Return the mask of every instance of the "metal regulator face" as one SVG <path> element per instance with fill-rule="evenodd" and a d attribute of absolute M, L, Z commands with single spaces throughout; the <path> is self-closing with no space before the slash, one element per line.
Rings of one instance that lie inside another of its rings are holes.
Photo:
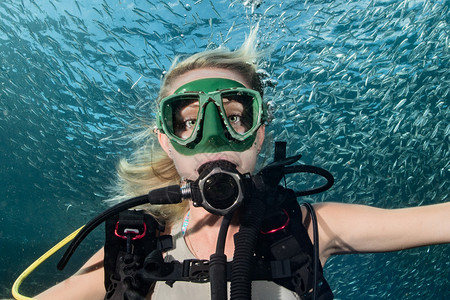
<path fill-rule="evenodd" d="M 240 206 L 244 198 L 243 195 L 243 189 L 241 185 L 239 175 L 236 173 L 223 170 L 219 167 L 215 167 L 205 178 L 200 179 L 198 183 L 202 201 L 201 205 L 208 211 L 214 214 L 221 215 L 225 215 L 233 211 Z"/>
<path fill-rule="evenodd" d="M 245 189 L 245 183 L 248 178 L 249 174 L 240 174 L 236 169 L 236 165 L 226 160 L 217 160 L 205 164 L 200 167 L 198 171 L 200 175 L 196 181 L 185 181 L 181 187 L 182 198 L 186 200 L 191 200 L 196 207 L 202 207 L 213 214 L 223 216 L 232 212 L 240 206 L 244 200 Z"/>

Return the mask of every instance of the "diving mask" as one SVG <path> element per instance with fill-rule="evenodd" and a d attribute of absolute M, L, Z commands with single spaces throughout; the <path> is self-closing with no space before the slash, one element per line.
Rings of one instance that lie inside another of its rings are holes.
<path fill-rule="evenodd" d="M 221 78 L 207 78 L 193 81 L 186 84 L 177 89 L 173 95 L 163 98 L 159 104 L 157 119 L 158 129 L 168 137 L 176 151 L 185 155 L 193 155 L 199 153 L 213 153 L 227 151 L 234 151 L 241 152 L 250 148 L 255 140 L 258 128 L 266 121 L 267 113 L 261 97 L 257 91 L 247 88 L 237 81 Z"/>

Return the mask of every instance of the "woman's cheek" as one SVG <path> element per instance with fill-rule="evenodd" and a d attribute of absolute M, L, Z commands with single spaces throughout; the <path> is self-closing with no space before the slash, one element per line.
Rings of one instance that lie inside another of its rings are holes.
<path fill-rule="evenodd" d="M 178 153 L 174 153 L 172 157 L 172 159 L 179 175 L 184 179 L 195 180 L 198 178 L 198 174 L 196 170 L 196 166 L 198 160 L 193 157 L 188 156 L 184 156 Z"/>

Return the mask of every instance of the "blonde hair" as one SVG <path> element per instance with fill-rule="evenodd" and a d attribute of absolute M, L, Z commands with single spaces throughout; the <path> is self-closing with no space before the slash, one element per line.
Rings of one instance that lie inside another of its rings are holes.
<path fill-rule="evenodd" d="M 118 202 L 147 193 L 151 190 L 180 182 L 180 177 L 172 161 L 155 141 L 151 128 L 147 128 L 137 136 L 134 140 L 140 145 L 129 160 L 121 159 L 118 165 L 117 172 L 118 176 L 116 184 L 113 188 L 117 196 L 111 199 L 110 202 Z M 163 79 L 158 97 L 158 101 L 167 95 L 170 84 L 178 77 L 191 70 L 202 68 L 219 68 L 232 70 L 248 79 L 248 83 L 253 89 L 258 90 L 262 94 L 262 88 L 257 71 L 257 67 L 260 54 L 256 49 L 256 38 L 258 27 L 257 25 L 250 33 L 240 48 L 234 51 L 230 51 L 224 47 L 195 54 L 179 62 L 177 58 Z M 160 222 L 170 226 L 183 217 L 188 208 L 188 203 L 184 202 L 176 205 L 147 205 L 143 207 Z"/>

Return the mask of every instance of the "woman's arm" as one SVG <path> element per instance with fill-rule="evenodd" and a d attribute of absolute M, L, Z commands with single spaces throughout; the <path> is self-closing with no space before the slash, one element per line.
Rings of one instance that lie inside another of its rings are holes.
<path fill-rule="evenodd" d="M 450 202 L 434 205 L 397 209 L 383 209 L 361 205 L 334 203 L 323 203 L 314 205 L 319 225 L 319 250 L 322 263 L 332 254 L 339 254 L 365 252 L 384 252 L 393 251 L 433 244 L 450 243 Z M 307 217 L 305 224 L 312 238 L 312 227 Z"/>
<path fill-rule="evenodd" d="M 100 300 L 104 299 L 106 292 L 104 286 L 104 270 L 103 267 L 90 272 L 78 275 L 74 275 L 33 298 L 43 300 L 47 299 L 52 300 L 58 299 L 71 300 L 71 299 L 76 300 L 93 300 L 97 299 Z M 82 270 L 90 267 L 103 261 L 104 253 L 103 248 L 92 256 L 82 268 Z"/>

